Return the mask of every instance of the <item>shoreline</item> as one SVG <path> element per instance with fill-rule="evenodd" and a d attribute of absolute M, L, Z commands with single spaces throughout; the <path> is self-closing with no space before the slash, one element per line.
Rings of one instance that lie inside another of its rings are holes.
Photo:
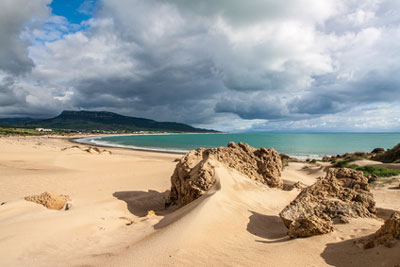
<path fill-rule="evenodd" d="M 81 141 L 77 141 L 79 140 L 87 138 L 92 138 L 90 137 L 86 137 L 82 138 L 69 138 L 68 141 L 74 144 L 83 144 L 97 147 L 108 148 L 120 149 L 138 151 L 142 152 L 161 153 L 179 155 L 183 155 L 187 153 L 187 152 L 172 151 L 166 150 L 149 149 L 143 148 L 136 148 L 125 146 L 111 145 L 100 144 L 87 142 Z"/>
<path fill-rule="evenodd" d="M 100 147 L 105 148 L 113 148 L 129 150 L 145 152 L 161 153 L 170 154 L 180 155 L 184 155 L 193 149 L 182 151 L 158 149 L 134 147 L 130 146 L 113 144 L 106 144 L 92 143 L 89 141 L 84 141 L 84 139 L 95 138 L 110 137 L 117 136 L 121 135 L 106 135 L 104 136 L 90 136 L 78 138 L 75 137 L 67 139 L 72 143 L 77 144 L 83 144 L 87 145 Z M 335 154 L 316 155 L 312 155 L 302 156 L 285 153 L 278 153 L 282 154 L 286 154 L 291 157 L 298 159 L 299 161 L 306 162 L 307 159 L 311 159 L 320 160 L 325 156 L 331 156 Z M 132 135 L 122 135 L 125 136 L 134 136 Z M 146 135 L 151 135 L 149 134 L 143 134 Z M 83 141 L 78 141 L 82 139 Z M 197 148 L 202 148 L 201 146 Z M 159 134 L 162 135 L 164 134 Z"/>

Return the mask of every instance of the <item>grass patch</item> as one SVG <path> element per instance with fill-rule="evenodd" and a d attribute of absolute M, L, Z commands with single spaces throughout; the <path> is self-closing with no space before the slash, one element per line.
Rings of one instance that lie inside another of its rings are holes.
<path fill-rule="evenodd" d="M 364 158 L 351 158 L 347 159 L 335 162 L 332 166 L 336 168 L 347 168 L 345 167 L 349 168 L 349 163 L 359 160 L 361 160 Z"/>
<path fill-rule="evenodd" d="M 369 176 L 374 175 L 378 177 L 390 177 L 400 175 L 400 170 L 388 169 L 383 167 L 375 166 L 359 166 L 355 164 L 350 164 L 350 163 L 361 159 L 357 158 L 351 159 L 348 159 L 337 162 L 335 164 L 331 165 L 336 168 L 348 168 L 363 172 L 365 176 Z"/>
<path fill-rule="evenodd" d="M 400 170 L 396 170 L 390 169 L 385 168 L 376 166 L 358 166 L 353 164 L 349 166 L 351 168 L 359 171 L 363 171 L 365 176 L 375 175 L 378 177 L 390 177 L 400 175 Z"/>

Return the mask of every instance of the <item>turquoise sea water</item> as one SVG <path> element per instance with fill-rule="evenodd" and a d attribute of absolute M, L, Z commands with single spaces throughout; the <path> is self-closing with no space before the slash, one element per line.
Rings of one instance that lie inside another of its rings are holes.
<path fill-rule="evenodd" d="M 227 134 L 182 134 L 148 135 L 116 136 L 89 138 L 81 139 L 82 142 L 104 145 L 149 150 L 179 152 L 184 152 L 201 147 L 211 148 L 210 147 L 226 146 L 230 141 L 247 143 L 255 147 L 274 147 L 278 152 L 288 154 L 300 158 L 319 158 L 325 155 L 331 155 L 357 151 L 368 152 L 377 147 L 390 148 L 400 142 L 400 133 L 232 133 Z"/>

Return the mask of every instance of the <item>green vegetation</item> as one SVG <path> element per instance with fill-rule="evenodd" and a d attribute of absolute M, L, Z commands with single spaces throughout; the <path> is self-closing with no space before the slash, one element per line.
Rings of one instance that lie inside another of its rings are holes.
<path fill-rule="evenodd" d="M 340 161 L 339 161 L 332 165 L 333 167 L 338 168 L 349 168 L 364 172 L 364 175 L 368 177 L 374 175 L 377 177 L 390 177 L 400 175 L 400 170 L 388 169 L 383 167 L 366 165 L 368 166 L 359 166 L 355 164 L 348 164 L 355 161 L 360 160 L 360 158 L 350 158 L 352 159 L 347 159 Z"/>
<path fill-rule="evenodd" d="M 0 135 L 41 135 L 44 133 L 34 130 L 35 129 L 20 128 L 0 128 Z"/>
<path fill-rule="evenodd" d="M 375 166 L 358 166 L 353 164 L 349 167 L 359 171 L 363 171 L 365 176 L 375 175 L 378 177 L 390 177 L 400 175 L 400 170 L 389 169 L 381 167 Z"/>
<path fill-rule="evenodd" d="M 349 158 L 347 159 L 335 162 L 332 166 L 336 168 L 349 168 L 349 163 L 359 160 L 361 160 L 364 158 Z"/>

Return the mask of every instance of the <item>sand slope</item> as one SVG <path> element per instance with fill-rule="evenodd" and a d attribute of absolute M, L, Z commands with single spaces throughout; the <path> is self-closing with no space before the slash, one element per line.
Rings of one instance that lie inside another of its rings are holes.
<path fill-rule="evenodd" d="M 400 245 L 390 249 L 380 247 L 369 250 L 364 250 L 354 245 L 353 241 L 376 231 L 382 224 L 383 220 L 367 219 L 357 219 L 346 225 L 335 225 L 336 231 L 327 235 L 291 240 L 286 237 L 286 229 L 278 216 L 279 212 L 298 194 L 299 190 L 287 191 L 272 189 L 255 182 L 217 162 L 212 162 L 216 167 L 216 175 L 219 182 L 208 194 L 180 209 L 172 207 L 165 211 L 163 206 L 170 184 L 169 180 L 174 168 L 176 155 L 143 152 L 106 148 L 113 153 L 90 153 L 77 149 L 61 149 L 72 145 L 63 139 L 25 138 L 0 138 L 0 202 L 8 202 L 0 207 L 0 266 L 251 266 L 393 266 L 400 263 Z M 50 191 L 60 194 L 68 194 L 72 200 L 72 209 L 68 211 L 49 210 L 40 205 L 23 200 L 24 196 L 45 192 Z M 324 174 L 323 168 L 317 166 L 304 168 L 304 163 L 294 163 L 284 170 L 283 176 L 285 180 L 310 184 L 319 176 Z M 386 187 L 373 190 L 381 215 L 386 216 L 393 209 L 400 210 L 400 191 Z M 155 214 L 148 214 L 148 210 L 154 210 Z"/>

